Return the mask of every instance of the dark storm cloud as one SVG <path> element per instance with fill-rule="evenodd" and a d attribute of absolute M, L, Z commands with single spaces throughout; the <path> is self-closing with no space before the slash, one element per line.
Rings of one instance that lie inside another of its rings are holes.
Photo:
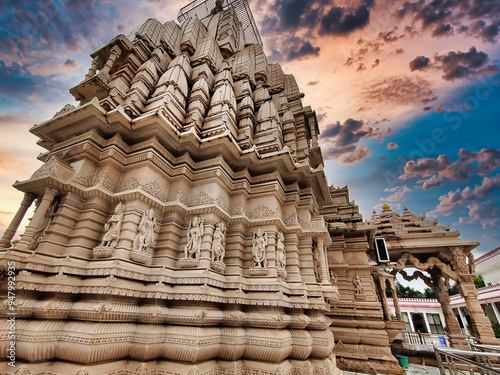
<path fill-rule="evenodd" d="M 435 37 L 439 36 L 448 35 L 452 33 L 452 28 L 450 24 L 441 23 L 437 26 L 436 26 L 432 33 L 432 36 Z"/>
<path fill-rule="evenodd" d="M 361 3 L 354 11 L 350 12 L 345 8 L 341 7 L 332 7 L 325 16 L 321 19 L 319 33 L 321 35 L 347 35 L 352 32 L 364 28 L 369 22 L 370 16 L 370 12 L 369 8 L 373 3 Z"/>
<path fill-rule="evenodd" d="M 270 58 L 288 60 L 319 55 L 320 51 L 319 47 L 314 46 L 314 40 L 310 38 L 305 39 L 303 35 L 347 35 L 354 31 L 364 28 L 369 23 L 370 9 L 373 5 L 373 0 L 362 0 L 357 5 L 350 7 L 339 6 L 334 0 L 276 0 L 270 5 L 268 14 L 264 16 L 262 23 L 262 31 L 264 35 L 287 34 L 286 38 L 282 40 L 269 40 L 273 53 Z M 386 37 L 390 39 L 395 37 L 388 34 Z"/>
<path fill-rule="evenodd" d="M 411 71 L 420 70 L 422 70 L 428 68 L 430 64 L 430 59 L 424 56 L 419 56 L 414 59 L 415 60 L 410 61 L 409 66 Z"/>
<path fill-rule="evenodd" d="M 434 59 L 439 68 L 444 72 L 442 78 L 449 81 L 462 78 L 465 78 L 476 75 L 483 72 L 490 73 L 494 73 L 498 71 L 496 67 L 492 65 L 487 66 L 488 59 L 488 55 L 481 51 L 477 51 L 475 47 L 471 47 L 468 52 L 457 52 L 451 51 L 444 55 L 437 55 Z"/>
<path fill-rule="evenodd" d="M 468 26 L 464 25 L 459 30 L 460 32 L 464 32 L 468 35 L 477 37 L 482 39 L 483 41 L 492 43 L 496 41 L 496 37 L 497 37 L 500 31 L 500 20 L 493 23 L 489 24 L 482 20 L 477 20 L 472 23 Z"/>
<path fill-rule="evenodd" d="M 439 37 L 452 32 L 453 27 L 460 32 L 465 32 L 469 35 L 491 42 L 495 41 L 500 31 L 500 3 L 496 0 L 437 0 L 429 1 L 419 0 L 414 2 L 407 1 L 395 12 L 395 16 L 400 19 L 407 17 L 411 17 L 413 22 L 420 21 L 423 30 L 432 28 L 432 36 Z"/>
<path fill-rule="evenodd" d="M 288 53 L 287 56 L 287 60 L 301 59 L 302 58 L 309 56 L 318 56 L 319 54 L 320 48 L 318 47 L 313 47 L 309 41 L 302 41 L 302 44 L 297 47 L 296 49 L 292 47 Z"/>
<path fill-rule="evenodd" d="M 280 50 L 274 48 L 273 53 L 269 57 L 270 61 L 293 60 L 298 60 L 319 55 L 320 49 L 319 47 L 314 47 L 311 42 L 300 37 L 295 36 L 291 36 L 282 40 L 279 47 Z"/>

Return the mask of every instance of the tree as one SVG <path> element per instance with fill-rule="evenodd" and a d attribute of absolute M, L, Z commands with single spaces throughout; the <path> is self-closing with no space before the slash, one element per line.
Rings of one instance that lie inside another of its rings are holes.
<path fill-rule="evenodd" d="M 476 280 L 475 278 L 474 283 L 476 287 L 477 288 L 481 288 L 486 286 L 484 281 L 481 275 L 477 275 Z"/>
<path fill-rule="evenodd" d="M 436 294 L 434 290 L 430 288 L 426 288 L 424 291 L 424 294 L 425 298 L 436 298 Z"/>

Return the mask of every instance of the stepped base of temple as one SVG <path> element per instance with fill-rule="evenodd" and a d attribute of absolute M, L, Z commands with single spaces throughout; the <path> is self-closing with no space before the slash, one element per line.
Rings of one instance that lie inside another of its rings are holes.
<path fill-rule="evenodd" d="M 6 362 L 0 363 L 0 373 L 8 375 L 14 374 L 18 375 L 23 374 L 80 375 L 189 375 L 241 375 L 245 374 L 260 375 L 285 375 L 300 374 L 309 375 L 316 374 L 341 375 L 342 371 L 335 367 L 335 357 L 331 357 L 323 360 L 311 360 L 305 361 L 287 360 L 277 364 L 268 364 L 245 360 L 241 361 L 220 361 L 214 360 L 194 365 L 165 361 L 157 361 L 141 362 L 129 360 L 98 364 L 89 366 L 64 362 L 55 362 L 24 364 L 16 361 L 15 368 L 9 367 Z"/>

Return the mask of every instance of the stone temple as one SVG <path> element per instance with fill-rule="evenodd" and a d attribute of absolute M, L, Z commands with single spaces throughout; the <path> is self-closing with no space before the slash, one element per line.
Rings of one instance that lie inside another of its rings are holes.
<path fill-rule="evenodd" d="M 328 186 L 318 139 L 319 129 L 314 109 L 302 105 L 303 96 L 292 74 L 284 73 L 280 65 L 268 61 L 246 0 L 196 0 L 181 10 L 177 22 L 148 19 L 128 35 L 119 35 L 91 55 L 93 62 L 82 82 L 69 90 L 80 105 L 66 105 L 53 118 L 31 128 L 45 151 L 39 158 L 44 163 L 27 181 L 17 181 L 14 186 L 26 195 L 1 241 L 2 296 L 1 353 L 15 345 L 15 367 L 10 367 L 3 354 L 0 372 L 10 374 L 95 375 L 99 374 L 238 375 L 339 374 L 344 370 L 398 374 L 405 373 L 390 351 L 390 343 L 404 327 L 400 312 L 391 316 L 384 290 L 395 290 L 394 275 L 399 272 L 409 279 L 420 276 L 436 291 L 443 306 L 450 339 L 456 348 L 467 345 L 451 309 L 446 292 L 450 280 L 456 280 L 465 298 L 478 339 L 485 344 L 498 343 L 477 301 L 472 258 L 466 256 L 479 244 L 457 238 L 459 233 L 406 210 L 403 216 L 387 207 L 364 222 L 347 189 Z M 34 201 L 37 209 L 15 247 L 8 247 L 27 209 Z M 15 339 L 9 339 L 10 317 L 15 316 Z M 8 281 L 15 279 L 15 298 L 8 294 Z M 383 260 L 375 240 L 389 253 Z M 405 266 L 419 269 L 412 275 L 406 275 Z"/>

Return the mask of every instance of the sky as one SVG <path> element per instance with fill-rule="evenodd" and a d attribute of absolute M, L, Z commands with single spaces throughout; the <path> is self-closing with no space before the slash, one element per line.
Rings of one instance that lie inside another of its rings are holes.
<path fill-rule="evenodd" d="M 482 0 L 386 0 L 249 0 L 269 61 L 281 63 L 284 72 L 294 74 L 304 96 L 304 102 L 316 110 L 321 131 L 320 137 L 329 185 L 350 187 L 350 199 L 357 203 L 366 221 L 386 202 L 400 214 L 406 205 L 414 214 L 426 214 L 428 218 L 461 231 L 461 238 L 482 242 L 473 253 L 478 256 L 500 246 L 500 130 L 500 45 L 500 1 Z M 0 4 L 0 132 L 3 142 L 0 152 L 0 234 L 8 226 L 22 199 L 22 194 L 10 186 L 16 181 L 28 179 L 41 164 L 35 157 L 43 150 L 35 144 L 38 139 L 29 133 L 29 128 L 50 118 L 67 103 L 77 104 L 68 91 L 83 78 L 91 62 L 90 53 L 101 47 L 117 34 L 127 34 L 148 17 L 155 17 L 162 22 L 175 19 L 178 11 L 188 1 L 92 0 L 2 0 Z"/>

